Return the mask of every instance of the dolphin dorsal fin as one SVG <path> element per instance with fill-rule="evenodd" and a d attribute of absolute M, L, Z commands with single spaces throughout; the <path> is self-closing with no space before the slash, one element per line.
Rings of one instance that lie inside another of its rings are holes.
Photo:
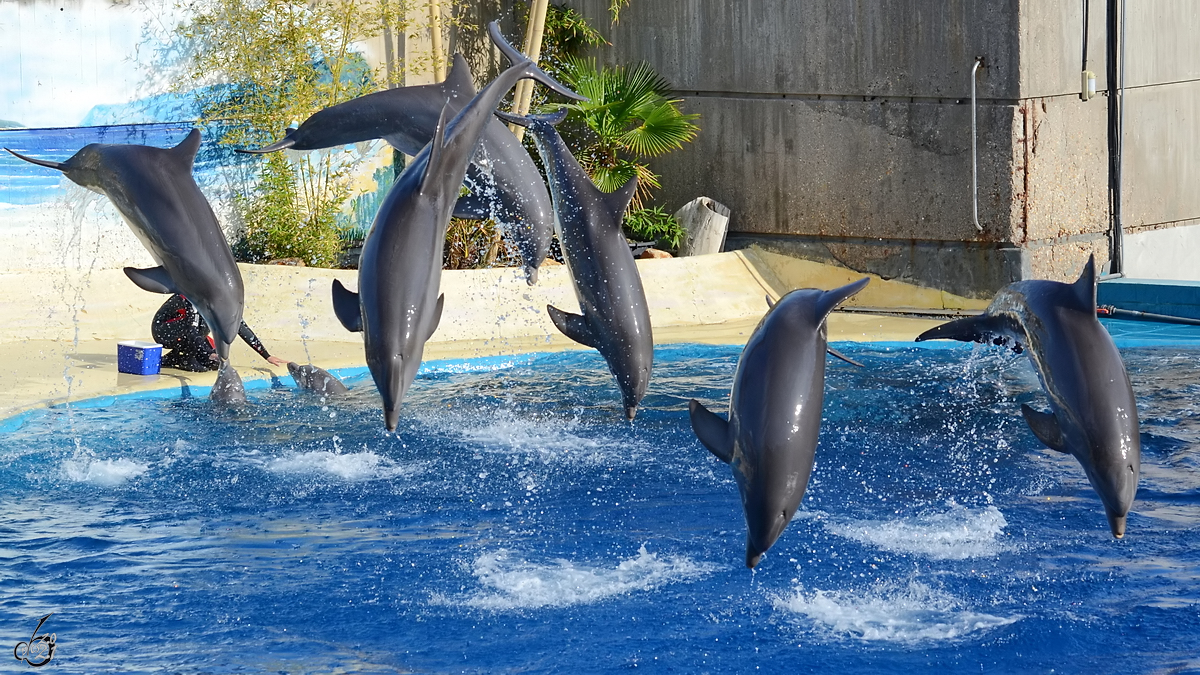
<path fill-rule="evenodd" d="M 462 55 L 456 51 L 452 58 L 452 66 L 446 78 L 442 83 L 442 90 L 449 98 L 460 97 L 465 101 L 470 100 L 476 92 L 470 69 Z"/>
<path fill-rule="evenodd" d="M 830 312 L 844 301 L 862 290 L 870 281 L 870 277 L 865 277 L 859 280 L 838 288 L 823 292 L 817 302 L 817 314 L 823 322 Z"/>
<path fill-rule="evenodd" d="M 712 454 L 725 463 L 731 463 L 733 456 L 733 445 L 729 430 L 729 423 L 703 406 L 699 401 L 692 399 L 689 403 L 689 412 L 692 428 L 697 437 L 701 442 Z"/>
<path fill-rule="evenodd" d="M 432 185 L 436 186 L 441 177 L 441 170 L 433 168 L 440 162 L 445 149 L 445 136 L 450 108 L 448 102 L 442 108 L 433 139 L 430 142 L 430 152 L 426 163 L 425 172 L 422 177 L 420 193 L 424 194 L 427 186 Z"/>
<path fill-rule="evenodd" d="M 1095 270 L 1095 257 L 1093 253 L 1085 265 L 1079 278 L 1072 284 L 1075 294 L 1086 309 L 1094 313 L 1097 301 L 1097 288 Z"/>
<path fill-rule="evenodd" d="M 637 190 L 638 181 L 635 175 L 621 187 L 611 193 L 604 194 L 604 200 L 616 217 L 616 221 L 619 225 L 629 205 Z"/>
<path fill-rule="evenodd" d="M 189 167 L 193 164 L 201 143 L 201 133 L 199 129 L 193 128 L 189 134 L 176 146 L 171 150 L 180 156 L 186 158 Z"/>

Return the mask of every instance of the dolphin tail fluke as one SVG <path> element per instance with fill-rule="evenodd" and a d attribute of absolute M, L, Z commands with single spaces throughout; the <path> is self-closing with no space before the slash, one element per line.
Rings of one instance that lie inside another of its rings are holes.
<path fill-rule="evenodd" d="M 1072 285 L 1078 298 L 1086 307 L 1086 309 L 1094 314 L 1097 303 L 1097 288 L 1095 270 L 1095 257 L 1093 253 L 1086 264 L 1080 276 Z"/>
<path fill-rule="evenodd" d="M 597 342 L 593 337 L 585 317 L 581 315 L 568 313 L 558 309 L 551 305 L 547 305 L 547 310 L 554 325 L 567 337 L 574 341 L 587 347 L 598 348 Z"/>
<path fill-rule="evenodd" d="M 827 291 L 823 293 L 817 303 L 817 314 L 823 319 L 834 309 L 847 299 L 861 291 L 870 281 L 870 277 L 866 277 L 859 280 L 838 288 Z"/>
<path fill-rule="evenodd" d="M 130 267 L 123 268 L 125 275 L 140 288 L 149 292 L 164 294 L 172 294 L 178 292 L 172 279 L 162 266 L 142 269 Z"/>
<path fill-rule="evenodd" d="M 348 290 L 341 284 L 340 280 L 334 279 L 332 287 L 332 300 L 335 314 L 344 327 L 351 332 L 362 332 L 363 324 L 358 294 Z"/>
<path fill-rule="evenodd" d="M 731 463 L 733 456 L 733 445 L 729 429 L 729 423 L 703 406 L 699 401 L 692 399 L 689 403 L 689 412 L 692 428 L 697 437 L 701 442 L 712 454 L 725 463 Z"/>
<path fill-rule="evenodd" d="M 65 171 L 65 163 L 37 159 L 20 154 L 6 147 L 5 150 L 14 156 L 24 161 L 37 165 L 61 171 Z"/>
<path fill-rule="evenodd" d="M 255 149 L 249 149 L 239 148 L 234 151 L 243 154 L 266 154 L 293 147 L 296 143 L 295 135 L 296 129 L 289 129 L 284 138 L 264 147 Z"/>
<path fill-rule="evenodd" d="M 921 341 L 937 339 L 949 339 L 967 342 L 984 342 L 1001 336 L 1016 335 L 1020 328 L 1011 325 L 1011 321 L 1002 316 L 984 314 L 958 319 L 935 327 L 920 334 L 914 341 Z"/>
<path fill-rule="evenodd" d="M 489 36 L 497 47 L 508 59 L 513 66 L 523 66 L 526 70 L 525 76 L 536 80 L 556 92 L 568 98 L 575 100 L 586 100 L 586 98 L 576 93 L 560 83 L 542 70 L 526 56 L 518 51 L 504 38 L 497 21 L 493 21 L 488 24 Z"/>
<path fill-rule="evenodd" d="M 221 405 L 240 406 L 247 402 L 243 383 L 240 376 L 227 360 L 223 359 L 215 382 L 210 393 L 210 400 Z"/>
<path fill-rule="evenodd" d="M 1040 412 L 1023 403 L 1021 409 L 1022 414 L 1030 429 L 1039 440 L 1049 448 L 1056 451 L 1070 454 L 1066 447 L 1065 437 L 1054 414 Z"/>

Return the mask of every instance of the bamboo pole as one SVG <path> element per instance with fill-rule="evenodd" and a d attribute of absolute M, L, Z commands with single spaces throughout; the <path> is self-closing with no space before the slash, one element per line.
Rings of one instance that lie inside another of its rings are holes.
<path fill-rule="evenodd" d="M 548 6 L 548 0 L 533 0 L 524 45 L 524 51 L 535 64 L 539 60 Z M 530 106 L 534 84 L 533 80 L 525 79 L 518 83 L 514 97 L 513 113 L 522 116 L 528 114 Z M 519 141 L 523 140 L 525 128 L 511 123 L 509 127 Z"/>
<path fill-rule="evenodd" d="M 442 82 L 445 78 L 445 57 L 443 51 L 441 17 L 442 13 L 440 0 L 429 0 L 430 29 L 431 33 L 431 45 L 433 72 L 435 82 Z"/>

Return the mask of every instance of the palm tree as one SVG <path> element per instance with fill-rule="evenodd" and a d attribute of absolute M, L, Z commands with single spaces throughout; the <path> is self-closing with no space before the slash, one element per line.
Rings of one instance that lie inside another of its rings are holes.
<path fill-rule="evenodd" d="M 682 113 L 677 106 L 682 100 L 669 98 L 671 86 L 646 63 L 629 66 L 597 66 L 595 60 L 567 57 L 558 72 L 565 84 L 589 100 L 567 105 L 570 110 L 568 118 L 587 127 L 583 138 L 575 139 L 578 159 L 600 189 L 609 192 L 616 190 L 634 176 L 638 177 L 638 191 L 630 206 L 630 212 L 639 211 L 654 189 L 660 187 L 659 178 L 645 163 L 646 159 L 677 149 L 694 138 L 699 129 L 693 122 L 699 115 Z"/>

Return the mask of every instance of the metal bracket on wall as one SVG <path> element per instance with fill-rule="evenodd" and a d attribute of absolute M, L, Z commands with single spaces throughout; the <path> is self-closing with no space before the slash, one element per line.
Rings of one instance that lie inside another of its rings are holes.
<path fill-rule="evenodd" d="M 978 200 L 977 196 L 978 190 L 977 149 L 976 80 L 977 72 L 980 67 L 984 67 L 984 57 L 978 55 L 971 70 L 971 124 L 972 146 L 972 190 L 973 212 L 973 222 L 977 232 L 982 232 L 983 228 L 980 224 L 978 214 Z"/>

